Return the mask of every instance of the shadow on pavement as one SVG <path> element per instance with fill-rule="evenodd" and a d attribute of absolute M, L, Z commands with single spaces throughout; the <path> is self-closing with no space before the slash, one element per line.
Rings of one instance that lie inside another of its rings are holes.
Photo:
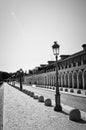
<path fill-rule="evenodd" d="M 86 124 L 86 120 L 81 119 L 81 120 L 77 122 L 78 121 L 72 121 L 80 124 Z"/>
<path fill-rule="evenodd" d="M 64 111 L 63 111 L 61 113 L 66 115 L 70 115 Z"/>

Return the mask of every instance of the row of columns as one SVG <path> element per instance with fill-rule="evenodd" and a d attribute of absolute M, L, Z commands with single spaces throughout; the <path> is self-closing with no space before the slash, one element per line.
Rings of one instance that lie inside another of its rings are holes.
<path fill-rule="evenodd" d="M 77 71 L 69 72 L 65 73 L 61 73 L 59 76 L 59 85 L 62 87 L 77 88 L 78 89 L 86 89 L 86 70 L 82 71 L 83 70 L 79 70 Z"/>
<path fill-rule="evenodd" d="M 60 87 L 76 88 L 79 89 L 86 89 L 86 69 L 84 70 L 73 71 L 65 72 L 59 72 L 58 75 L 58 83 Z M 27 79 L 29 83 L 31 82 L 33 84 L 43 85 L 50 86 L 55 86 L 56 79 L 55 75 L 55 71 L 51 72 L 50 72 L 37 75 L 32 76 Z"/>

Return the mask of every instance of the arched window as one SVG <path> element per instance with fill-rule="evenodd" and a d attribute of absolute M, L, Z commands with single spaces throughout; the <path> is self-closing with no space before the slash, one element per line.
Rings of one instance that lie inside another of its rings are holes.
<path fill-rule="evenodd" d="M 77 73 L 78 72 L 74 71 L 73 75 L 74 87 L 75 88 L 77 88 Z"/>
<path fill-rule="evenodd" d="M 47 76 L 44 76 L 44 84 L 47 85 Z"/>
<path fill-rule="evenodd" d="M 64 74 L 62 74 L 62 87 L 64 87 Z"/>
<path fill-rule="evenodd" d="M 84 81 L 84 89 L 86 89 L 86 70 L 85 70 L 83 75 Z"/>
<path fill-rule="evenodd" d="M 79 89 L 82 89 L 83 87 L 83 83 L 82 76 L 82 72 L 83 71 L 79 70 L 78 75 L 78 81 Z"/>
<path fill-rule="evenodd" d="M 65 86 L 68 87 L 68 73 L 66 73 L 65 76 Z"/>
<path fill-rule="evenodd" d="M 61 74 L 59 74 L 58 77 L 58 85 L 61 86 Z"/>
<path fill-rule="evenodd" d="M 72 72 L 70 72 L 69 75 L 69 87 L 72 88 Z"/>

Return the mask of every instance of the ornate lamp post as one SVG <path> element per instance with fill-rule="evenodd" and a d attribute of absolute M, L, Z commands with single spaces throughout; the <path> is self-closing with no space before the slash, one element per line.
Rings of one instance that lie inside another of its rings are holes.
<path fill-rule="evenodd" d="M 19 79 L 20 85 L 20 89 L 22 92 L 22 83 L 23 71 L 22 69 L 21 69 L 17 71 L 17 76 Z"/>
<path fill-rule="evenodd" d="M 58 62 L 59 48 L 61 46 L 58 45 L 56 41 L 55 40 L 53 47 L 52 45 L 53 52 L 55 56 L 56 60 L 56 85 L 55 83 L 56 87 L 55 102 L 55 105 L 54 110 L 57 111 L 62 111 L 62 108 L 60 102 L 60 96 L 58 82 Z"/>
<path fill-rule="evenodd" d="M 20 89 L 22 92 L 22 82 L 23 70 L 21 69 L 19 70 L 20 74 Z"/>
<path fill-rule="evenodd" d="M 15 81 L 14 83 L 15 78 L 15 74 L 13 75 L 12 76 L 12 85 L 15 86 Z"/>

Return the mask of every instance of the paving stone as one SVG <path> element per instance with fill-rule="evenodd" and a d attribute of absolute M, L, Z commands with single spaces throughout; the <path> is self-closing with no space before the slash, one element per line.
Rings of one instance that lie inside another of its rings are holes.
<path fill-rule="evenodd" d="M 41 103 L 20 91 L 6 84 L 4 86 L 4 120 L 4 126 L 3 130 L 86 130 L 86 123 L 77 123 L 69 120 L 69 116 L 66 114 L 62 112 L 55 112 L 53 109 L 53 107 L 47 107 L 43 104 L 45 103 Z"/>

